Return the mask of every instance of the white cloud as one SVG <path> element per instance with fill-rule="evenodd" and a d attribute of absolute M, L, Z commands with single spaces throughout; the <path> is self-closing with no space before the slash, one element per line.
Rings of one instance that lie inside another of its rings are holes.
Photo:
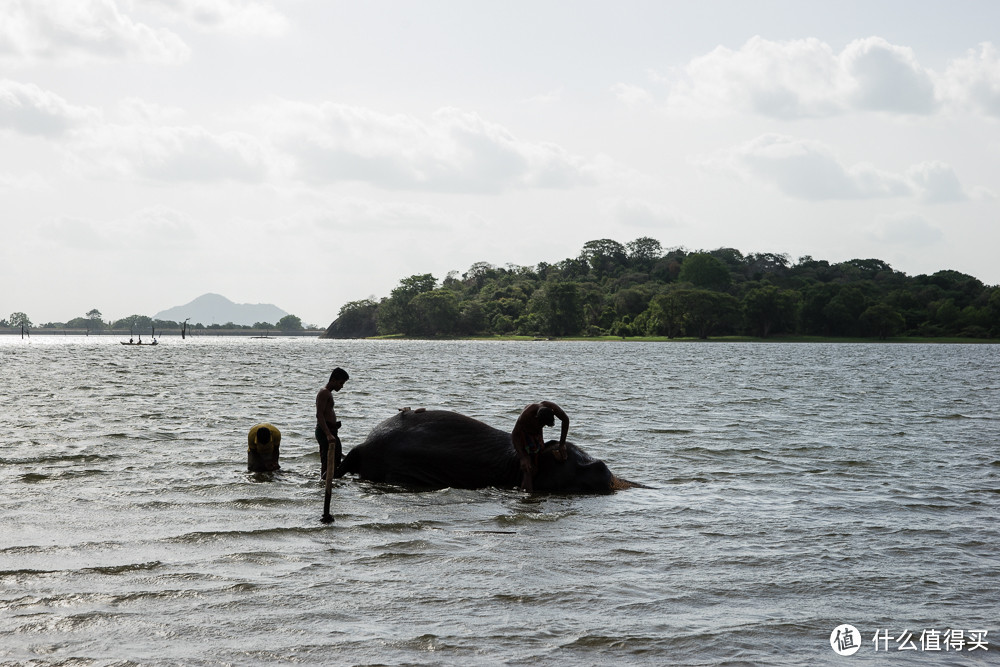
<path fill-rule="evenodd" d="M 54 248 L 58 247 L 100 255 L 115 263 L 127 262 L 131 256 L 140 267 L 150 252 L 158 253 L 168 249 L 181 249 L 197 241 L 198 235 L 191 221 L 178 211 L 164 207 L 150 207 L 136 211 L 124 218 L 98 221 L 86 218 L 65 216 L 41 224 L 36 231 L 37 237 Z"/>
<path fill-rule="evenodd" d="M 39 240 L 45 240 L 53 246 L 53 250 L 66 248 L 75 251 L 92 252 L 104 252 L 114 240 L 112 236 L 106 235 L 91 221 L 78 218 L 66 217 L 40 224 L 35 231 Z"/>
<path fill-rule="evenodd" d="M 920 189 L 922 199 L 929 202 L 951 202 L 969 199 L 953 167 L 945 163 L 937 161 L 929 161 L 915 165 L 907 170 L 906 177 Z"/>
<path fill-rule="evenodd" d="M 497 192 L 519 188 L 563 188 L 592 183 L 595 177 L 593 165 L 553 144 L 521 141 L 498 124 L 487 121 L 474 113 L 452 108 L 440 109 L 427 123 L 405 114 L 388 115 L 363 108 L 329 103 L 317 105 L 288 102 L 264 113 L 272 117 L 268 124 L 274 128 L 273 142 L 295 160 L 298 177 L 309 182 L 364 181 L 381 188 L 461 192 Z"/>
<path fill-rule="evenodd" d="M 267 150 L 253 136 L 237 132 L 213 133 L 200 126 L 160 126 L 107 124 L 94 127 L 79 135 L 71 150 L 76 161 L 90 171 L 96 168 L 106 175 L 128 178 L 134 177 L 171 182 L 204 182 L 233 181 L 254 183 L 263 181 L 269 173 Z"/>
<path fill-rule="evenodd" d="M 190 50 L 180 37 L 168 30 L 155 28 L 135 21 L 120 10 L 115 0 L 6 0 L 0 25 L 0 58 L 11 63 L 50 62 L 73 64 L 108 61 L 134 61 L 154 63 L 179 63 L 189 58 Z"/>
<path fill-rule="evenodd" d="M 185 247 L 197 240 L 199 235 L 192 220 L 187 215 L 169 207 L 159 206 L 154 206 L 139 210 L 126 221 L 126 225 L 131 231 L 141 230 L 143 242 L 152 248 L 157 249 L 164 247 Z"/>
<path fill-rule="evenodd" d="M 549 106 L 559 103 L 562 99 L 564 92 L 562 88 L 556 88 L 551 90 L 531 96 L 531 97 L 525 100 L 528 103 L 532 103 L 544 106 Z"/>
<path fill-rule="evenodd" d="M 673 110 L 693 114 L 724 114 L 746 112 L 778 118 L 824 117 L 854 111 L 880 111 L 909 114 L 928 114 L 937 107 L 933 74 L 919 65 L 912 49 L 891 44 L 878 36 L 852 41 L 839 55 L 827 44 L 815 38 L 777 42 L 754 36 L 736 51 L 721 46 L 688 64 L 671 92 L 667 107 Z"/>
<path fill-rule="evenodd" d="M 878 221 L 876 230 L 869 234 L 870 238 L 893 246 L 926 247 L 937 245 L 944 240 L 944 233 L 919 214 L 908 212 L 904 212 L 881 217 Z"/>
<path fill-rule="evenodd" d="M 414 202 L 400 202 L 376 200 L 354 197 L 340 197 L 324 203 L 322 210 L 313 211 L 299 215 L 299 220 L 287 222 L 290 226 L 303 229 L 311 235 L 315 230 L 334 233 L 339 239 L 346 235 L 365 235 L 374 232 L 394 233 L 406 230 L 439 231 L 454 229 L 457 223 L 448 212 L 430 205 Z"/>
<path fill-rule="evenodd" d="M 129 178 L 135 177 L 160 181 L 217 182 L 223 180 L 259 182 L 267 177 L 276 161 L 268 158 L 266 147 L 249 134 L 231 131 L 214 133 L 202 127 L 166 124 L 183 116 L 182 110 L 159 107 L 129 98 L 116 106 L 121 119 L 117 122 L 106 122 L 100 110 L 72 105 L 56 94 L 33 85 L 1 80 L 0 85 L 0 130 L 6 128 L 25 134 L 56 140 L 72 163 L 79 165 L 84 173 Z"/>
<path fill-rule="evenodd" d="M 619 101 L 629 107 L 638 107 L 653 104 L 653 97 L 650 92 L 643 88 L 632 84 L 618 83 L 612 86 L 612 91 Z"/>
<path fill-rule="evenodd" d="M 983 43 L 978 52 L 970 50 L 964 58 L 954 60 L 947 69 L 944 83 L 950 99 L 960 107 L 971 108 L 991 116 L 1000 117 L 1000 54 L 995 46 L 990 43 Z"/>
<path fill-rule="evenodd" d="M 819 142 L 799 139 L 775 134 L 766 134 L 703 162 L 703 166 L 720 171 L 730 171 L 743 177 L 768 183 L 791 197 L 808 200 L 849 199 L 880 197 L 907 196 L 914 194 L 914 186 L 903 176 L 879 170 L 865 162 L 848 166 L 841 163 L 829 147 Z"/>
<path fill-rule="evenodd" d="M 767 134 L 701 162 L 702 167 L 719 172 L 734 174 L 744 179 L 767 183 L 790 197 L 807 200 L 857 199 L 897 197 L 917 197 L 928 203 L 960 202 L 971 198 L 951 165 L 940 161 L 926 161 L 912 166 L 901 174 L 881 170 L 867 163 L 844 165 L 830 147 L 818 142 L 774 134 Z M 990 194 L 980 189 L 975 191 L 976 198 L 988 199 Z"/>
<path fill-rule="evenodd" d="M 861 40 L 856 40 L 847 46 L 839 58 L 843 71 L 847 73 L 849 82 L 847 97 L 853 107 L 860 110 L 886 111 L 907 114 L 925 114 L 934 111 L 937 105 L 934 84 L 930 72 L 919 65 L 912 49 L 893 45 L 877 36 Z"/>
<path fill-rule="evenodd" d="M 64 134 L 71 129 L 98 118 L 99 114 L 96 110 L 72 105 L 56 94 L 42 89 L 33 84 L 25 84 L 9 80 L 0 80 L 0 130 L 7 128 L 26 135 L 54 137 Z"/>
<path fill-rule="evenodd" d="M 270 3 L 253 0 L 145 0 L 149 5 L 164 15 L 182 20 L 201 30 L 246 35 L 279 36 L 285 33 L 289 27 L 289 20 Z"/>
<path fill-rule="evenodd" d="M 622 197 L 605 200 L 601 205 L 606 215 L 616 222 L 629 226 L 650 229 L 660 229 L 676 227 L 682 224 L 681 216 L 674 211 L 641 199 Z"/>
<path fill-rule="evenodd" d="M 736 52 L 721 45 L 708 54 L 693 60 L 683 69 L 683 75 L 671 91 L 668 107 L 674 110 L 695 114 L 709 113 L 718 114 L 749 112 L 778 117 L 824 116 L 839 112 L 843 106 L 841 93 L 847 85 L 847 76 L 831 48 L 816 38 L 775 43 L 755 35 Z"/>
<path fill-rule="evenodd" d="M 116 114 L 122 121 L 130 124 L 134 123 L 145 124 L 180 124 L 186 115 L 183 109 L 176 107 L 167 107 L 147 102 L 138 98 L 130 97 L 117 102 L 114 109 Z"/>
<path fill-rule="evenodd" d="M 217 131 L 201 125 L 184 123 L 186 111 L 127 98 L 113 106 L 108 121 L 101 110 L 74 106 L 57 95 L 30 84 L 0 81 L 0 128 L 62 140 L 58 145 L 85 174 L 175 182 L 215 182 L 226 180 L 242 182 L 297 181 L 314 186 L 346 181 L 364 182 L 378 188 L 454 192 L 497 193 L 513 189 L 562 189 L 591 184 L 607 166 L 572 154 L 554 143 L 522 141 L 503 127 L 473 113 L 451 108 L 440 109 L 426 122 L 405 114 L 388 115 L 361 107 L 332 104 L 280 103 L 238 118 L 214 119 L 216 124 L 244 129 Z"/>
<path fill-rule="evenodd" d="M 15 174 L 0 172 L 0 193 L 7 192 L 29 192 L 34 193 L 51 192 L 51 187 L 41 175 L 35 172 Z"/>

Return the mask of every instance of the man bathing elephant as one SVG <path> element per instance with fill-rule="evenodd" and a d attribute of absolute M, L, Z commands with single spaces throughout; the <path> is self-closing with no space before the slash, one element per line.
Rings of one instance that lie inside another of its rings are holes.
<path fill-rule="evenodd" d="M 464 415 L 444 410 L 404 410 L 375 427 L 364 442 L 350 450 L 335 473 L 335 478 L 351 472 L 366 480 L 425 488 L 462 488 L 473 489 L 489 487 L 510 488 L 518 486 L 523 480 L 519 455 L 514 446 L 511 434 Z M 577 493 L 606 493 L 641 485 L 619 478 L 612 474 L 604 462 L 595 459 L 571 442 L 548 441 L 542 448 L 533 474 L 532 487 L 535 492 Z M 565 461 L 543 454 L 565 447 Z"/>
<path fill-rule="evenodd" d="M 568 433 L 569 419 L 565 412 L 555 402 L 543 401 L 525 407 L 518 418 L 511 434 L 512 443 L 518 455 L 522 474 L 521 488 L 529 492 L 533 491 L 533 478 L 538 466 L 538 457 L 545 447 L 545 441 L 543 435 L 543 426 L 554 426 L 554 418 L 558 417 L 562 423 L 558 449 L 552 453 L 560 460 L 566 461 L 566 438 Z"/>

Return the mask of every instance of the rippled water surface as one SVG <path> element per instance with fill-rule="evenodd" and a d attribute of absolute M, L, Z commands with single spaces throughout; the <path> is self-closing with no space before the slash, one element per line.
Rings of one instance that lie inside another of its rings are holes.
<path fill-rule="evenodd" d="M 0 337 L 0 664 L 197 665 L 275 663 L 366 665 L 623 664 L 655 665 L 907 663 L 907 656 L 872 646 L 876 630 L 918 635 L 925 630 L 986 631 L 990 650 L 918 651 L 926 663 L 981 664 L 997 658 L 1000 610 L 1000 346 L 670 343 L 320 341 L 315 339 L 163 338 L 159 347 L 122 347 L 114 338 Z M 404 406 L 453 409 L 507 430 L 527 402 L 553 399 L 571 415 L 570 438 L 622 476 L 654 486 L 597 497 L 527 495 L 512 489 L 412 491 L 344 479 L 334 488 L 334 525 L 323 525 L 318 449 L 313 439 L 315 394 L 337 364 L 353 376 L 336 400 L 345 448 L 358 444 L 375 424 Z M 265 419 L 282 430 L 282 470 L 272 476 L 246 473 L 246 431 Z M 865 644 L 850 660 L 832 652 L 829 634 L 841 622 L 857 626 Z"/>

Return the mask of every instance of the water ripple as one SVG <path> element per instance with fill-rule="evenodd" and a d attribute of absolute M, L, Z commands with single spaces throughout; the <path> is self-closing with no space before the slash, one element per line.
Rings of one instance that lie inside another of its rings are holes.
<path fill-rule="evenodd" d="M 0 457 L 2 529 L 0 533 L 0 645 L 9 664 L 243 664 L 259 662 L 318 664 L 838 664 L 827 643 L 832 627 L 850 621 L 869 636 L 876 628 L 996 628 L 1000 496 L 998 346 L 436 342 L 213 339 L 166 340 L 148 355 L 123 354 L 115 340 L 0 341 L 0 427 L 16 435 Z M 353 378 L 336 398 L 346 448 L 359 444 L 374 425 L 403 406 L 454 408 L 508 430 L 525 403 L 553 399 L 572 415 L 570 438 L 624 477 L 659 487 L 597 497 L 531 496 L 512 489 L 444 490 L 430 493 L 345 479 L 334 485 L 333 524 L 320 523 L 323 497 L 313 426 L 314 394 L 336 364 L 348 368 Z M 282 430 L 282 471 L 264 476 L 246 473 L 246 430 L 264 419 Z"/>

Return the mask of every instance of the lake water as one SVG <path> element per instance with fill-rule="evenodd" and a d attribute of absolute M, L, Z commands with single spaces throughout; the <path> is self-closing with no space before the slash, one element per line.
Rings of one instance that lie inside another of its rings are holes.
<path fill-rule="evenodd" d="M 313 339 L 163 338 L 157 347 L 122 347 L 115 338 L 8 337 L 0 337 L 0 664 L 143 665 L 297 664 L 376 665 L 744 665 L 945 664 L 996 664 L 1000 645 L 1000 345 L 329 341 Z M 314 431 L 314 396 L 337 364 L 352 374 L 336 402 L 345 450 L 360 442 L 374 425 L 403 406 L 454 409 L 506 430 L 529 401 L 552 399 L 570 413 L 570 438 L 623 477 L 655 486 L 596 497 L 527 495 L 512 489 L 410 491 L 344 478 L 334 487 L 334 524 L 321 524 L 323 496 Z M 246 432 L 265 419 L 282 429 L 282 471 L 271 476 L 246 473 Z M 831 649 L 830 634 L 843 622 L 859 629 L 862 648 L 850 659 Z"/>

